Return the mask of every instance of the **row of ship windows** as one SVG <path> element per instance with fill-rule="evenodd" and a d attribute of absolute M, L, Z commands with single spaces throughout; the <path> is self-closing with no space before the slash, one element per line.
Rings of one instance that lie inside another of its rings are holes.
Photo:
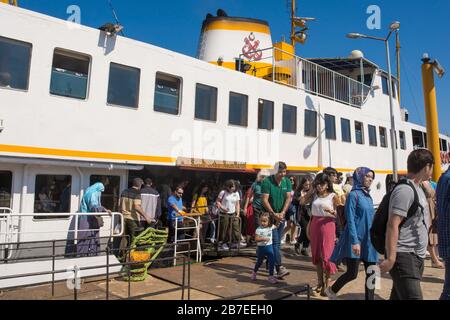
<path fill-rule="evenodd" d="M 71 213 L 72 178 L 72 175 L 50 174 L 37 174 L 35 178 L 34 213 Z M 97 182 L 101 182 L 105 184 L 105 189 L 101 196 L 101 202 L 104 207 L 114 212 L 119 210 L 118 206 L 120 191 L 120 176 L 92 175 L 89 178 L 90 186 Z M 13 174 L 11 171 L 0 171 L 0 208 L 12 208 L 12 196 Z M 47 219 L 46 215 L 40 218 Z M 63 218 L 58 216 L 52 218 Z"/>
<path fill-rule="evenodd" d="M 50 94 L 78 99 L 86 99 L 88 90 L 91 59 L 88 55 L 55 49 L 53 56 L 50 89 Z M 21 41 L 0 37 L 0 87 L 27 90 L 28 87 L 32 45 Z M 139 103 L 140 69 L 115 63 L 110 63 L 107 104 L 137 108 Z M 182 78 L 157 71 L 155 82 L 154 111 L 176 115 L 180 113 L 182 85 Z M 203 84 L 197 83 L 195 97 L 195 118 L 200 120 L 217 121 L 218 88 Z M 248 96 L 240 93 L 230 92 L 229 97 L 229 125 L 248 127 Z M 258 129 L 274 130 L 274 101 L 258 99 Z M 283 133 L 297 134 L 297 108 L 291 105 L 283 104 L 282 121 L 282 129 Z M 305 109 L 305 118 L 304 135 L 308 137 L 317 137 L 317 112 Z M 325 114 L 325 131 L 327 139 L 336 140 L 336 131 L 335 116 Z M 342 142 L 352 142 L 350 120 L 341 118 Z M 355 120 L 355 140 L 357 144 L 365 144 L 364 124 Z M 372 125 L 368 125 L 369 146 L 378 146 L 377 135 L 377 128 Z M 380 147 L 387 147 L 387 129 L 379 126 Z M 406 149 L 405 133 L 400 130 L 400 149 Z M 387 90 L 387 79 L 383 84 L 383 91 Z M 416 145 L 416 139 L 413 131 L 413 144 Z"/>

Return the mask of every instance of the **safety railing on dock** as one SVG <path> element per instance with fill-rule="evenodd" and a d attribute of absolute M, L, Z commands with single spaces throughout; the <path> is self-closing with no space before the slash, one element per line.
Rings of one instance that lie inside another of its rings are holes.
<path fill-rule="evenodd" d="M 249 69 L 250 74 L 261 77 L 267 80 L 297 89 L 341 103 L 360 108 L 364 105 L 372 88 L 363 83 L 313 62 L 274 47 L 255 51 L 250 53 L 264 53 L 258 63 Z M 238 71 L 243 71 L 247 62 L 250 63 L 257 62 L 250 60 L 245 60 L 242 54 L 239 57 Z"/>
<path fill-rule="evenodd" d="M 132 279 L 131 275 L 133 266 L 139 266 L 149 263 L 166 263 L 170 266 L 173 256 L 137 261 L 131 261 L 130 254 L 132 250 L 139 250 L 146 249 L 147 245 L 135 247 L 125 247 L 126 255 L 126 261 L 117 263 L 111 262 L 111 256 L 114 251 L 111 247 L 115 237 L 103 237 L 99 239 L 107 239 L 107 244 L 105 249 L 97 250 L 94 256 L 89 256 L 91 257 L 104 255 L 105 263 L 86 266 L 78 266 L 76 263 L 69 268 L 61 269 L 56 269 L 56 262 L 64 259 L 73 258 L 80 258 L 84 257 L 76 253 L 66 254 L 58 254 L 57 251 L 62 247 L 66 247 L 67 244 L 57 245 L 58 242 L 62 242 L 64 240 L 41 241 L 14 243 L 7 243 L 10 245 L 23 247 L 32 246 L 33 250 L 43 250 L 47 249 L 51 250 L 51 254 L 44 254 L 18 258 L 12 258 L 4 257 L 0 262 L 9 265 L 14 265 L 15 263 L 47 260 L 51 260 L 51 270 L 35 272 L 30 272 L 8 275 L 0 275 L 0 282 L 8 280 L 44 276 L 51 276 L 51 280 L 38 283 L 41 285 L 46 284 L 50 284 L 51 288 L 51 297 L 55 297 L 55 287 L 57 283 L 64 281 L 70 285 L 70 290 L 73 290 L 73 299 L 78 300 L 81 281 L 92 278 L 97 278 L 98 281 L 99 274 L 88 276 L 83 275 L 83 272 L 100 269 L 105 271 L 104 275 L 105 287 L 105 299 L 110 300 L 110 280 L 119 276 L 126 279 L 127 285 L 127 299 L 133 299 L 132 292 Z M 190 245 L 188 245 L 187 255 L 177 258 L 182 260 L 181 281 L 181 300 L 190 299 L 191 291 L 191 272 Z M 9 286 L 5 289 L 9 291 L 31 286 L 29 285 Z M 166 244 L 157 246 L 157 248 L 162 247 L 169 250 L 174 250 L 175 244 Z M 158 291 L 137 296 L 140 299 L 157 294 Z M 67 279 L 57 281 L 56 276 L 65 274 Z M 121 267 L 120 272 L 112 272 L 112 268 Z M 71 272 L 71 278 L 66 275 Z M 0 243 L 0 247 L 6 244 Z M 87 240 L 85 239 L 76 239 L 79 240 Z"/>

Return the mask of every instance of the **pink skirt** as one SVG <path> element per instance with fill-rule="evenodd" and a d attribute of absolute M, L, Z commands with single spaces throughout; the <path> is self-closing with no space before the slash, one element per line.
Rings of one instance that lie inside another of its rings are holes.
<path fill-rule="evenodd" d="M 329 272 L 329 274 L 335 274 L 337 271 L 336 266 L 333 262 L 329 262 L 335 248 L 336 234 L 336 229 L 335 220 L 331 218 L 323 217 L 313 217 L 310 228 L 311 238 L 311 252 L 313 264 L 316 265 L 322 263 L 323 270 Z"/>

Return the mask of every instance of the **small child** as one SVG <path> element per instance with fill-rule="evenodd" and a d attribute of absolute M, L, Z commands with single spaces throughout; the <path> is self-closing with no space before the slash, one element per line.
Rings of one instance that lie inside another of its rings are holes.
<path fill-rule="evenodd" d="M 265 257 L 267 257 L 269 264 L 269 282 L 275 285 L 278 281 L 274 276 L 275 261 L 272 243 L 272 231 L 275 227 L 270 223 L 269 214 L 267 213 L 262 213 L 260 216 L 260 225 L 257 229 L 255 233 L 255 240 L 257 243 L 257 261 L 253 272 L 252 273 L 251 278 L 254 282 L 256 280 L 257 272 L 261 266 Z"/>

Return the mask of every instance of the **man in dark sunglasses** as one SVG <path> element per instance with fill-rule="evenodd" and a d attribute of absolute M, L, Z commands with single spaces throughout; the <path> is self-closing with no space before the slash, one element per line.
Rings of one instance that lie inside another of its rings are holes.
<path fill-rule="evenodd" d="M 169 242 L 172 243 L 175 241 L 175 227 L 177 224 L 177 228 L 183 228 L 183 218 L 181 214 L 187 209 L 183 206 L 183 202 L 182 198 L 184 191 L 182 187 L 178 186 L 174 191 L 172 196 L 168 197 L 168 209 L 169 231 Z M 177 237 L 178 241 L 184 239 L 184 231 L 178 231 Z"/>

